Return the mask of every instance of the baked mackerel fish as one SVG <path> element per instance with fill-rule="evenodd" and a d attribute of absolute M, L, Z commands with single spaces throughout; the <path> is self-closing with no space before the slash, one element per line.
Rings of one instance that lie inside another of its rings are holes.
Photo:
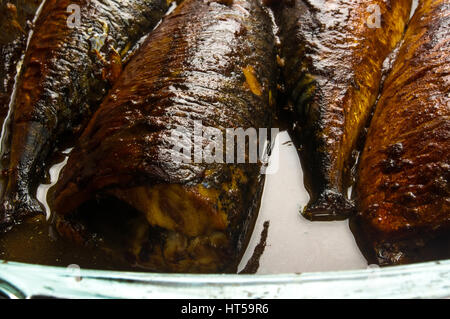
<path fill-rule="evenodd" d="M 262 186 L 261 170 L 264 166 L 259 162 L 237 163 L 237 152 L 225 162 L 225 151 L 222 164 L 219 157 L 213 163 L 205 156 L 199 160 L 195 146 L 204 145 L 204 151 L 210 147 L 219 153 L 226 142 L 206 137 L 212 129 L 222 133 L 225 139 L 227 129 L 269 128 L 273 117 L 277 74 L 275 39 L 272 20 L 266 8 L 256 0 L 212 1 L 184 0 L 149 37 L 130 62 L 80 138 L 78 146 L 73 150 L 54 190 L 53 208 L 58 217 L 57 228 L 61 235 L 79 242 L 93 242 L 114 251 L 116 255 L 128 256 L 130 263 L 155 271 L 182 272 L 230 272 L 234 271 L 254 221 L 259 204 Z M 104 225 L 121 214 L 125 215 L 124 222 L 116 224 L 112 238 L 125 249 L 108 246 L 106 236 L 102 237 Z M 173 148 L 178 145 L 193 146 L 191 151 L 182 161 L 177 158 L 180 153 Z M 194 135 L 195 122 L 203 124 L 203 137 Z M 101 205 L 110 207 L 102 219 L 98 215 Z M 117 239 L 118 233 L 124 235 L 123 241 Z"/>
<path fill-rule="evenodd" d="M 296 137 L 302 145 L 301 156 L 305 171 L 305 183 L 311 198 L 309 203 L 302 213 L 310 220 L 322 220 L 341 219 L 349 216 L 354 210 L 354 202 L 347 197 L 347 190 L 351 183 L 351 173 L 358 142 L 377 98 L 382 77 L 383 63 L 401 39 L 410 14 L 411 0 L 388 1 L 384 0 L 326 0 L 288 0 L 272 2 L 278 3 L 274 8 L 279 27 L 282 46 L 281 53 L 287 100 L 294 112 L 295 132 Z"/>
<path fill-rule="evenodd" d="M 445 0 L 422 0 L 409 25 L 397 59 L 386 81 L 368 132 L 366 145 L 362 154 L 356 189 L 359 211 L 355 219 L 355 232 L 369 260 L 384 265 L 450 258 L 450 62 L 450 3 Z"/>
<path fill-rule="evenodd" d="M 105 95 L 108 88 L 120 74 L 122 60 L 136 43 L 158 23 L 167 10 L 167 0 L 46 0 L 35 26 L 33 35 L 28 46 L 18 85 L 16 97 L 12 105 L 12 118 L 9 126 L 10 134 L 4 138 L 9 149 L 3 151 L 9 159 L 5 169 L 7 176 L 0 208 L 0 228 L 7 229 L 18 223 L 26 216 L 44 211 L 35 198 L 36 188 L 49 154 L 63 137 L 73 137 Z"/>
<path fill-rule="evenodd" d="M 0 4 L 0 30 L 2 30 L 0 37 L 0 125 L 2 124 L 8 112 L 8 108 L 13 88 L 14 81 L 21 58 L 24 52 L 31 23 L 42 0 L 18 0 L 16 1 L 2 1 Z"/>

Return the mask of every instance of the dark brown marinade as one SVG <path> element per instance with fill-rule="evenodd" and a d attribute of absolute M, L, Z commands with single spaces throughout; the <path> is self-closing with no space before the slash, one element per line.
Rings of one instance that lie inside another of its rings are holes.
<path fill-rule="evenodd" d="M 409 25 L 399 54 L 387 79 L 368 132 L 366 144 L 361 159 L 357 184 L 357 199 L 359 206 L 359 212 L 354 221 L 355 232 L 370 261 L 381 265 L 400 264 L 450 257 L 450 95 L 450 3 L 446 0 L 422 0 Z"/>
<path fill-rule="evenodd" d="M 96 113 L 73 151 L 54 191 L 53 207 L 57 215 L 57 228 L 62 235 L 79 242 L 89 242 L 93 235 L 89 230 L 93 214 L 86 216 L 89 204 L 116 202 L 117 212 L 109 211 L 110 216 L 129 209 L 129 219 L 118 232 L 125 233 L 127 227 L 127 258 L 137 265 L 155 271 L 186 272 L 233 272 L 257 211 L 262 187 L 261 164 L 181 163 L 172 159 L 172 148 L 178 141 L 171 134 L 181 126 L 192 131 L 194 121 L 202 121 L 202 126 L 217 128 L 225 135 L 226 128 L 269 128 L 275 111 L 274 103 L 277 75 L 275 39 L 272 21 L 268 12 L 257 0 L 213 1 L 185 0 L 149 37 L 127 66 L 118 81 Z"/>
<path fill-rule="evenodd" d="M 302 213 L 307 218 L 313 220 L 328 220 L 347 218 L 354 210 L 354 202 L 347 197 L 347 189 L 351 183 L 351 169 L 354 163 L 357 145 L 379 93 L 383 63 L 402 37 L 410 12 L 411 0 L 388 1 L 380 0 L 359 0 L 355 1 L 341 0 L 326 1 L 318 0 L 287 0 L 285 1 L 273 1 L 276 19 L 280 27 L 280 36 L 282 45 L 281 54 L 286 95 L 294 114 L 295 130 L 294 134 L 301 144 L 301 156 L 305 171 L 305 183 L 312 199 Z M 381 17 L 381 28 L 376 28 L 371 16 L 375 13 L 373 5 L 380 9 Z"/>
<path fill-rule="evenodd" d="M 2 1 L 0 5 L 0 95 L 0 125 L 2 124 L 8 112 L 8 108 L 16 74 L 18 64 L 25 50 L 28 33 L 30 29 L 30 25 L 42 0 L 18 0 L 16 1 Z"/>
<path fill-rule="evenodd" d="M 167 10 L 167 0 L 47 0 L 37 21 L 25 58 L 19 81 L 16 98 L 13 102 L 13 112 L 9 129 L 11 134 L 5 138 L 9 146 L 7 153 L 9 160 L 4 173 L 8 174 L 0 208 L 0 228 L 5 230 L 20 222 L 24 216 L 44 212 L 34 196 L 47 157 L 63 136 L 74 136 L 105 95 L 109 87 L 120 74 L 122 60 L 133 46 L 157 24 Z M 80 20 L 76 16 L 76 11 L 73 6 L 80 8 Z"/>

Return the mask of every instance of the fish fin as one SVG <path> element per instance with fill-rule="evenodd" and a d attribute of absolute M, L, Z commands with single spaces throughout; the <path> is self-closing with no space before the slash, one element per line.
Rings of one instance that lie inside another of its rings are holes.
<path fill-rule="evenodd" d="M 119 77 L 121 73 L 123 68 L 121 55 L 112 47 L 111 46 L 107 61 L 104 61 L 106 66 L 103 70 L 103 78 L 109 81 L 110 84 L 113 85 Z"/>

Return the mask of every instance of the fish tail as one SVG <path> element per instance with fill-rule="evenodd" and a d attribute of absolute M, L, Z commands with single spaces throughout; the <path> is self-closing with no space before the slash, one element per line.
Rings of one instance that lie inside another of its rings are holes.
<path fill-rule="evenodd" d="M 19 224 L 27 217 L 45 214 L 45 210 L 38 201 L 39 200 L 33 198 L 29 193 L 19 192 L 15 192 L 7 195 L 4 199 L 0 206 L 0 232 L 6 232 L 13 228 L 14 226 Z"/>
<path fill-rule="evenodd" d="M 318 221 L 341 220 L 345 219 L 354 214 L 355 206 L 352 200 L 347 198 L 344 194 L 331 190 L 327 190 L 320 193 L 320 194 L 316 199 L 312 199 L 304 209 L 302 214 L 306 218 L 312 221 Z"/>

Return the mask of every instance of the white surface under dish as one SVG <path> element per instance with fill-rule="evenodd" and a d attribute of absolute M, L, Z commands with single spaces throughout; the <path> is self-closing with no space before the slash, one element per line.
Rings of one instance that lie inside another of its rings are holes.
<path fill-rule="evenodd" d="M 356 244 L 354 237 L 349 228 L 348 221 L 318 222 L 312 222 L 302 217 L 300 212 L 308 202 L 309 196 L 303 184 L 303 172 L 297 152 L 287 132 L 283 131 L 278 136 L 272 154 L 279 154 L 271 156 L 269 164 L 277 168 L 276 173 L 267 175 L 260 210 L 253 233 L 238 270 L 242 270 L 253 254 L 255 248 L 261 240 L 261 234 L 264 228 L 264 222 L 269 221 L 265 250 L 259 260 L 258 274 L 295 273 L 317 271 L 329 271 L 359 269 L 367 268 L 368 264 Z"/>

